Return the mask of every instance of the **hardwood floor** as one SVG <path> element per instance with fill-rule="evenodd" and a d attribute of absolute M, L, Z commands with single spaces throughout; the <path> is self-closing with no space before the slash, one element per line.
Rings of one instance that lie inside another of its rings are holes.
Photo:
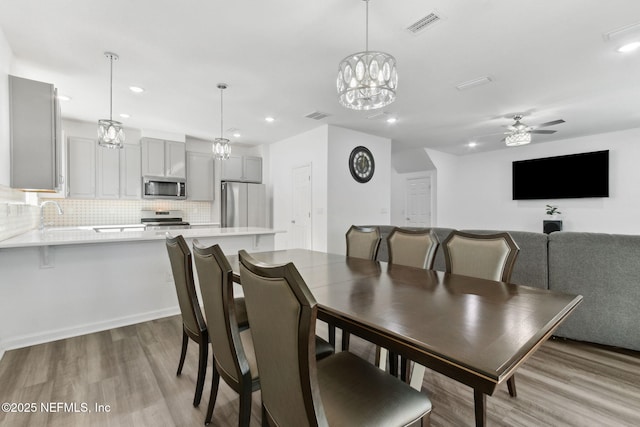
<path fill-rule="evenodd" d="M 16 404 L 14 408 L 24 410 L 25 404 L 35 403 L 35 411 L 16 413 L 0 412 L 0 426 L 202 426 L 208 402 L 211 372 L 209 367 L 202 401 L 198 409 L 192 406 L 197 370 L 197 347 L 191 343 L 182 376 L 175 376 L 180 351 L 181 325 L 179 316 L 149 322 L 6 352 L 0 364 L 0 403 L 11 402 Z M 487 401 L 487 421 L 490 426 L 640 426 L 640 353 L 612 349 L 569 341 L 556 340 L 545 343 L 517 372 L 518 398 L 510 398 L 505 383 Z M 423 389 L 433 401 L 432 427 L 474 425 L 472 390 L 428 369 L 423 382 Z M 238 395 L 221 381 L 212 426 L 237 426 Z M 372 361 L 374 357 L 374 346 L 352 336 L 351 347 L 353 352 Z M 254 394 L 251 426 L 260 426 L 260 392 Z M 319 334 L 327 333 L 324 327 Z"/>

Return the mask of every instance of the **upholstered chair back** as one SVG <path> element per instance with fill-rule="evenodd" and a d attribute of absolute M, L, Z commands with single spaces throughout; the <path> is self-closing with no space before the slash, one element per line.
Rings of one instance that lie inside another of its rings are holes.
<path fill-rule="evenodd" d="M 364 227 L 352 225 L 346 233 L 346 255 L 350 257 L 355 257 L 375 260 L 380 243 L 380 233 L 378 227 Z"/>
<path fill-rule="evenodd" d="M 430 229 L 422 230 L 410 230 L 398 228 L 394 228 L 387 238 L 387 244 L 389 255 L 389 263 L 426 269 L 432 269 L 435 256 L 439 243 L 438 239 L 434 232 Z"/>
<path fill-rule="evenodd" d="M 443 244 L 447 272 L 490 280 L 509 282 L 519 248 L 508 233 L 484 234 L 474 234 L 453 230 Z"/>

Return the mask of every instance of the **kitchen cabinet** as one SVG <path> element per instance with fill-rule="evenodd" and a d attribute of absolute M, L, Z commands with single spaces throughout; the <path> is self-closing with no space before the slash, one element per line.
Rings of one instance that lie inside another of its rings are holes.
<path fill-rule="evenodd" d="M 186 146 L 184 142 L 163 140 L 151 138 L 141 138 L 141 145 L 142 149 L 141 158 L 141 168 L 142 176 L 168 177 L 179 178 L 186 178 Z"/>
<path fill-rule="evenodd" d="M 61 131 L 59 106 L 56 94 L 56 90 L 52 84 L 35 81 L 10 75 L 9 80 L 10 138 L 11 167 L 10 172 L 10 187 L 28 190 L 54 191 L 60 188 L 61 180 Z"/>
<path fill-rule="evenodd" d="M 262 181 L 262 158 L 255 156 L 230 156 L 229 159 L 221 161 L 222 168 L 221 171 L 221 179 L 225 181 L 235 181 L 261 183 Z"/>
<path fill-rule="evenodd" d="M 122 150 L 120 150 L 120 198 L 125 199 L 141 199 L 141 189 L 142 185 L 141 170 L 141 149 L 140 145 L 134 144 L 125 144 Z"/>
<path fill-rule="evenodd" d="M 97 174 L 96 181 L 97 187 L 96 198 L 101 199 L 118 199 L 120 196 L 120 176 L 119 172 L 120 162 L 120 149 L 116 149 L 96 146 L 96 162 L 97 166 L 96 170 Z"/>
<path fill-rule="evenodd" d="M 187 199 L 195 201 L 214 201 L 214 159 L 212 154 L 195 152 L 187 152 Z"/>
<path fill-rule="evenodd" d="M 73 198 L 96 198 L 96 153 L 97 141 L 93 139 L 83 138 L 71 137 L 68 139 L 67 150 L 68 159 L 67 186 L 68 197 Z"/>

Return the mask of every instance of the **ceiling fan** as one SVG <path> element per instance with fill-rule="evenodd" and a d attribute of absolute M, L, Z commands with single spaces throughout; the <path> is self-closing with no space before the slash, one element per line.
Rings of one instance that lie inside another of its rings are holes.
<path fill-rule="evenodd" d="M 538 130 L 539 128 L 557 125 L 565 122 L 564 120 L 560 119 L 544 123 L 534 126 L 530 126 L 521 122 L 523 115 L 515 115 L 513 118 L 515 122 L 511 125 L 507 126 L 508 132 L 505 132 L 506 136 L 503 140 L 507 146 L 517 146 L 527 144 L 531 142 L 531 134 L 552 134 L 556 132 L 556 130 Z"/>

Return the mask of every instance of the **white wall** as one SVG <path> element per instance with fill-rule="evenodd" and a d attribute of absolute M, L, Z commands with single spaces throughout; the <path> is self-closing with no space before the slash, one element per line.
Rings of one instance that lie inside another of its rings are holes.
<path fill-rule="evenodd" d="M 10 74 L 13 61 L 13 55 L 10 47 L 1 28 L 0 29 L 0 185 L 4 185 L 8 187 L 10 184 L 10 129 L 9 122 L 10 118 L 9 113 L 8 74 Z"/>
<path fill-rule="evenodd" d="M 327 222 L 328 252 L 344 254 L 346 249 L 345 238 L 345 233 L 352 224 L 390 224 L 391 176 L 391 140 L 335 126 L 329 126 L 328 141 L 328 211 Z M 350 173 L 348 166 L 350 153 L 356 147 L 361 145 L 368 148 L 374 156 L 375 164 L 375 170 L 372 179 L 366 183 L 359 183 L 354 180 Z"/>
<path fill-rule="evenodd" d="M 629 234 L 640 234 L 640 168 L 638 164 L 640 157 L 640 128 L 539 144 L 533 144 L 515 148 L 458 157 L 454 157 L 427 150 L 437 169 L 438 189 L 438 226 L 458 228 L 474 228 L 542 231 L 542 221 L 545 217 L 545 204 L 558 205 L 562 214 L 564 231 L 578 231 Z M 601 150 L 610 149 L 610 198 L 600 198 L 520 201 L 513 201 L 511 195 L 511 165 L 512 161 Z"/>
<path fill-rule="evenodd" d="M 268 158 L 269 168 L 267 183 L 267 193 L 273 196 L 273 228 L 280 230 L 284 230 L 288 232 L 276 234 L 275 249 L 284 249 L 289 248 L 289 234 L 291 230 L 292 208 L 292 170 L 300 166 L 311 165 L 312 175 L 312 239 L 314 250 L 327 251 L 327 190 L 328 160 L 328 126 L 324 125 L 312 130 L 278 142 L 270 145 L 264 154 Z"/>

